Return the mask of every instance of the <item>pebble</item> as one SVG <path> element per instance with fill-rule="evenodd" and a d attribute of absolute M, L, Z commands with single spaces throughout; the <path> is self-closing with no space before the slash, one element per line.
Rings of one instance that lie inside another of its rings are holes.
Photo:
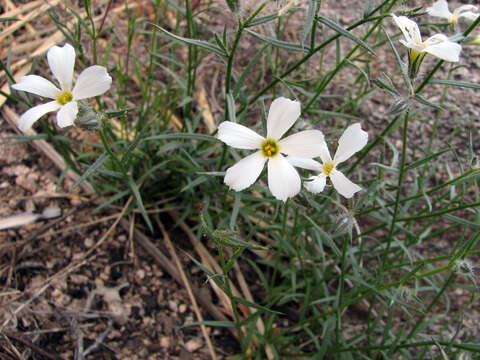
<path fill-rule="evenodd" d="M 184 345 L 186 350 L 190 352 L 194 352 L 199 349 L 203 346 L 203 341 L 199 338 L 195 338 L 190 340 Z"/>

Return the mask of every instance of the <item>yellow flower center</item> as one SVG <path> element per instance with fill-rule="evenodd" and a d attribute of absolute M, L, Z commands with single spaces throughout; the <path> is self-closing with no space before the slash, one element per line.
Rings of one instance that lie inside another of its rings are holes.
<path fill-rule="evenodd" d="M 72 100 L 73 96 L 72 96 L 71 92 L 67 91 L 65 91 L 57 95 L 57 101 L 60 105 L 64 105 Z"/>
<path fill-rule="evenodd" d="M 324 174 L 328 176 L 334 168 L 335 166 L 333 162 L 325 162 L 322 167 Z"/>
<path fill-rule="evenodd" d="M 268 157 L 272 157 L 279 153 L 279 147 L 275 140 L 271 139 L 266 139 L 262 144 L 261 148 L 264 155 L 264 156 Z"/>
<path fill-rule="evenodd" d="M 448 20 L 451 25 L 455 26 L 458 20 L 457 16 L 453 14 L 449 16 Z"/>

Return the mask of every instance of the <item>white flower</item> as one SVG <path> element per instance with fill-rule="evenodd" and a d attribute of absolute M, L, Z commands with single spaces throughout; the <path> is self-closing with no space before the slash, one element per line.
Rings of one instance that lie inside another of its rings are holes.
<path fill-rule="evenodd" d="M 341 171 L 337 170 L 337 165 L 347 160 L 354 154 L 362 149 L 368 143 L 368 133 L 362 130 L 360 123 L 356 123 L 349 126 L 343 133 L 338 142 L 338 148 L 332 161 L 326 142 L 324 140 L 319 144 L 321 149 L 320 156 L 322 164 L 314 160 L 308 159 L 302 159 L 295 157 L 288 157 L 288 161 L 293 165 L 298 167 L 321 172 L 316 176 L 309 177 L 309 181 L 304 183 L 306 188 L 313 193 L 317 193 L 322 192 L 326 184 L 326 178 L 329 177 L 335 189 L 342 195 L 347 198 L 351 198 L 354 194 L 362 189 L 362 188 L 349 180 Z"/>
<path fill-rule="evenodd" d="M 467 19 L 473 22 L 479 15 L 477 6 L 471 5 L 463 5 L 455 9 L 453 13 L 449 12 L 448 4 L 446 0 L 437 0 L 432 6 L 427 8 L 426 10 L 429 15 L 434 17 L 438 17 L 447 19 L 451 24 L 456 25 L 458 19 L 462 17 Z"/>
<path fill-rule="evenodd" d="M 16 90 L 21 90 L 54 100 L 34 107 L 21 115 L 18 124 L 19 128 L 23 131 L 30 129 L 34 122 L 38 120 L 40 117 L 49 112 L 57 111 L 57 122 L 58 126 L 63 127 L 73 125 L 75 119 L 78 112 L 78 105 L 76 101 L 103 94 L 110 88 L 112 79 L 108 74 L 105 67 L 96 65 L 89 67 L 82 71 L 77 80 L 75 85 L 72 90 L 72 86 L 75 58 L 75 51 L 73 47 L 67 43 L 63 47 L 53 46 L 47 51 L 47 58 L 51 71 L 59 83 L 60 89 L 47 79 L 36 75 L 31 75 L 23 76 L 17 83 L 11 86 Z"/>
<path fill-rule="evenodd" d="M 265 138 L 244 126 L 233 122 L 227 121 L 221 123 L 218 128 L 218 138 L 226 144 L 238 149 L 259 150 L 244 158 L 231 167 L 227 169 L 224 181 L 230 188 L 236 191 L 241 191 L 254 183 L 262 171 L 266 162 L 268 161 L 268 185 L 271 192 L 277 199 L 284 201 L 296 195 L 301 189 L 301 180 L 299 175 L 292 165 L 287 161 L 284 155 L 288 155 L 303 158 L 312 158 L 320 155 L 319 143 L 324 142 L 324 137 L 321 131 L 315 130 L 302 131 L 282 139 L 281 138 L 292 126 L 300 115 L 300 103 L 281 97 L 274 100 L 270 107 L 267 120 L 267 134 Z"/>
<path fill-rule="evenodd" d="M 459 55 L 461 51 L 461 46 L 457 43 L 450 41 L 446 35 L 442 34 L 436 34 L 424 41 L 423 42 L 419 28 L 416 22 L 404 16 L 398 16 L 391 14 L 396 24 L 401 30 L 406 40 L 400 40 L 401 43 L 418 54 L 429 53 L 443 60 L 453 62 L 459 62 Z"/>

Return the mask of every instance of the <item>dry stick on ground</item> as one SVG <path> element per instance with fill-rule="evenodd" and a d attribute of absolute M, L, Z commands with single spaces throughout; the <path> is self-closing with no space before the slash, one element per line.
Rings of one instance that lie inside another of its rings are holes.
<path fill-rule="evenodd" d="M 60 356 L 53 354 L 42 349 L 38 346 L 20 336 L 20 335 L 10 331 L 3 331 L 3 334 L 8 337 L 26 346 L 35 352 L 49 359 L 55 360 L 62 359 Z"/>
<path fill-rule="evenodd" d="M 184 285 L 186 289 L 196 315 L 199 322 L 204 322 L 203 317 L 198 307 L 196 300 L 194 296 L 188 279 L 184 271 L 180 261 L 178 257 L 174 246 L 171 241 L 169 236 L 159 218 L 155 216 L 155 218 L 169 249 L 172 256 L 176 264 L 178 269 Z M 213 360 L 216 360 L 217 357 L 205 325 L 200 325 L 202 333 L 204 337 L 208 347 L 211 356 Z"/>

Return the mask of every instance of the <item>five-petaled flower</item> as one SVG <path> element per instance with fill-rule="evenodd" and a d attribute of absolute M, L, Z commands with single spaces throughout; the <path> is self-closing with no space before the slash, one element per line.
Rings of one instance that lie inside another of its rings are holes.
<path fill-rule="evenodd" d="M 457 43 L 450 41 L 446 35 L 442 34 L 436 34 L 422 42 L 421 34 L 419 28 L 416 22 L 404 16 L 398 16 L 391 14 L 396 24 L 401 30 L 406 40 L 400 40 L 401 43 L 409 49 L 409 77 L 414 80 L 418 73 L 421 63 L 426 53 L 431 54 L 443 60 L 451 62 L 458 62 L 462 46 Z"/>
<path fill-rule="evenodd" d="M 342 195 L 347 198 L 351 198 L 354 194 L 363 189 L 348 179 L 341 171 L 337 170 L 337 165 L 345 161 L 357 152 L 361 150 L 368 142 L 368 133 L 362 130 L 360 123 L 356 123 L 349 126 L 343 133 L 338 142 L 338 148 L 332 161 L 326 142 L 324 140 L 318 145 L 321 150 L 320 155 L 322 163 L 309 159 L 303 159 L 291 156 L 287 158 L 290 163 L 295 166 L 319 172 L 317 176 L 312 176 L 304 184 L 306 189 L 314 193 L 322 192 L 326 184 L 326 178 L 329 177 L 335 189 Z"/>
<path fill-rule="evenodd" d="M 57 111 L 57 122 L 58 126 L 63 127 L 73 125 L 78 112 L 78 105 L 76 101 L 100 95 L 107 91 L 111 87 L 112 78 L 109 76 L 105 67 L 96 65 L 89 67 L 82 71 L 77 80 L 75 85 L 72 90 L 72 86 L 75 58 L 75 51 L 73 47 L 67 43 L 63 47 L 53 46 L 47 51 L 47 58 L 51 71 L 59 83 L 60 89 L 48 80 L 40 76 L 34 75 L 23 76 L 12 88 L 32 93 L 47 98 L 54 99 L 52 101 L 33 107 L 21 115 L 18 124 L 19 128 L 23 131 L 30 129 L 34 122 L 38 120 L 40 117 L 49 112 Z"/>
<path fill-rule="evenodd" d="M 438 17 L 447 19 L 450 24 L 455 27 L 457 23 L 460 18 L 464 18 L 468 20 L 473 21 L 479 16 L 478 9 L 475 5 L 463 5 L 455 9 L 453 13 L 449 11 L 448 4 L 446 0 L 437 0 L 432 6 L 427 8 L 426 10 L 429 15 L 434 17 Z"/>
<path fill-rule="evenodd" d="M 274 100 L 270 107 L 267 119 L 267 134 L 266 138 L 242 125 L 228 121 L 222 122 L 218 128 L 218 138 L 226 144 L 238 149 L 259 150 L 244 158 L 231 167 L 227 169 L 224 181 L 230 188 L 236 191 L 241 191 L 254 183 L 261 173 L 266 162 L 268 162 L 268 185 L 271 192 L 277 199 L 284 201 L 300 192 L 301 188 L 301 180 L 297 171 L 287 160 L 284 155 L 310 159 L 321 155 L 320 143 L 324 142 L 324 136 L 320 130 L 305 130 L 281 139 L 284 134 L 290 129 L 300 115 L 300 102 L 281 97 Z"/>

